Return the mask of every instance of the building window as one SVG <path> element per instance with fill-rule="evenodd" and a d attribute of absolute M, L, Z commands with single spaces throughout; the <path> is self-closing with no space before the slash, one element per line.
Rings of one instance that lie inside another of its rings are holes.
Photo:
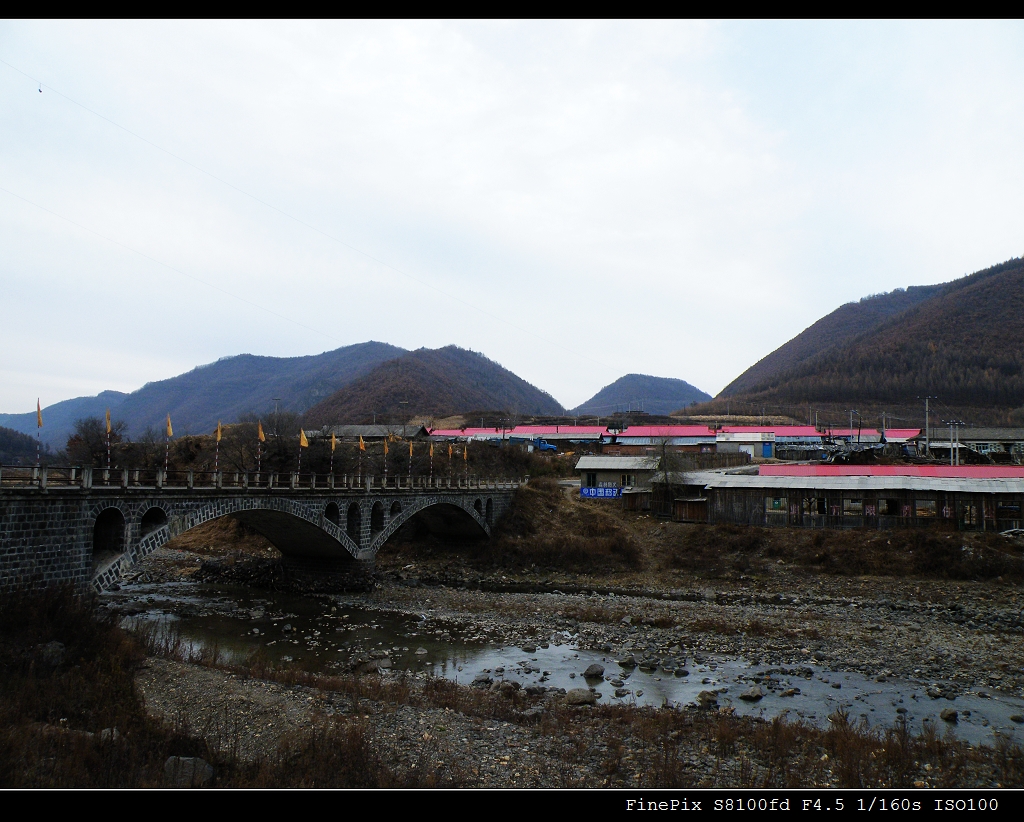
<path fill-rule="evenodd" d="M 585 476 L 585 487 L 597 487 L 597 476 L 596 472 L 588 472 Z"/>
<path fill-rule="evenodd" d="M 899 501 L 895 499 L 878 499 L 878 516 L 900 516 L 900 508 Z"/>
<path fill-rule="evenodd" d="M 863 499 L 843 499 L 843 514 L 846 516 L 863 516 Z"/>
<path fill-rule="evenodd" d="M 925 500 L 917 499 L 914 504 L 915 512 L 915 516 L 919 518 L 932 518 L 936 517 L 938 512 L 937 501 L 933 500 Z"/>
<path fill-rule="evenodd" d="M 635 475 L 629 474 L 622 474 L 620 477 L 620 483 L 622 487 L 631 487 L 636 485 Z"/>
<path fill-rule="evenodd" d="M 783 514 L 787 513 L 788 503 L 787 498 L 779 498 L 765 497 L 765 509 L 767 513 L 779 513 Z"/>
<path fill-rule="evenodd" d="M 803 498 L 803 512 L 805 516 L 821 516 L 826 514 L 826 502 L 825 498 Z"/>

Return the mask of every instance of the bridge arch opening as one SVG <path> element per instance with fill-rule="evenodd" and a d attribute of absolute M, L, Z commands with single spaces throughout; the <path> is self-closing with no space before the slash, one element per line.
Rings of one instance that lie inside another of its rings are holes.
<path fill-rule="evenodd" d="M 340 526 L 340 508 L 336 502 L 331 502 L 324 508 L 324 518 L 337 526 Z"/>
<path fill-rule="evenodd" d="M 384 507 L 380 501 L 374 503 L 371 509 L 371 532 L 376 533 L 383 530 L 384 526 Z"/>
<path fill-rule="evenodd" d="M 144 537 L 167 524 L 168 520 L 166 511 L 157 505 L 148 509 L 143 515 L 140 522 L 140 536 Z"/>
<path fill-rule="evenodd" d="M 390 517 L 393 518 L 397 516 L 401 513 L 401 506 L 399 502 L 396 501 L 392 503 L 390 510 Z"/>
<path fill-rule="evenodd" d="M 476 511 L 479 515 L 483 516 L 483 503 L 481 499 L 477 498 L 474 502 L 473 506 Z"/>
<path fill-rule="evenodd" d="M 492 524 L 493 518 L 493 498 L 488 498 L 486 502 L 486 510 L 485 519 L 488 524 Z"/>
<path fill-rule="evenodd" d="M 99 568 L 124 552 L 126 544 L 126 522 L 123 513 L 116 507 L 103 509 L 97 517 L 93 531 L 93 570 Z"/>
<path fill-rule="evenodd" d="M 361 511 L 359 505 L 353 502 L 349 507 L 347 513 L 346 531 L 349 537 L 358 544 L 360 539 L 361 523 Z"/>

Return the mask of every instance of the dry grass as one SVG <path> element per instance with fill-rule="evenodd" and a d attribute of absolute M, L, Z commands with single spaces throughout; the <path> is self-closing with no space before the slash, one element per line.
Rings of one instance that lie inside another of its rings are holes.
<path fill-rule="evenodd" d="M 737 574 L 766 573 L 780 562 L 805 573 L 820 573 L 839 576 L 880 576 L 962 580 L 985 580 L 1001 578 L 1008 581 L 1024 581 L 1024 546 L 997 534 L 942 531 L 937 529 L 852 530 L 777 528 L 729 525 L 687 525 L 671 524 L 645 541 L 645 546 L 662 568 L 686 571 L 695 576 L 707 578 L 731 577 Z"/>

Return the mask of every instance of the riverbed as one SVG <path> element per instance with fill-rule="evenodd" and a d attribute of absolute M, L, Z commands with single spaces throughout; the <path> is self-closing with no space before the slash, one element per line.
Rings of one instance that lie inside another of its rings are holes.
<path fill-rule="evenodd" d="M 930 726 L 941 735 L 951 734 L 974 745 L 993 745 L 999 735 L 1012 736 L 1024 716 L 1024 700 L 1011 695 L 954 681 L 869 674 L 823 663 L 811 654 L 765 660 L 674 646 L 655 657 L 611 647 L 598 648 L 572 619 L 558 631 L 542 618 L 529 641 L 513 641 L 491 621 L 471 614 L 440 613 L 426 595 L 418 608 L 390 608 L 373 596 L 305 596 L 221 585 L 172 582 L 127 585 L 103 598 L 131 627 L 146 627 L 190 654 L 214 654 L 225 664 L 249 662 L 257 655 L 268 664 L 326 673 L 355 671 L 388 677 L 443 678 L 478 687 L 497 687 L 507 681 L 536 693 L 589 687 L 602 703 L 680 707 L 701 702 L 731 709 L 738 715 L 772 718 L 783 714 L 824 728 L 836 711 L 845 711 L 852 722 L 883 729 L 904 720 L 915 734 Z M 603 669 L 599 676 L 583 676 L 594 665 Z"/>

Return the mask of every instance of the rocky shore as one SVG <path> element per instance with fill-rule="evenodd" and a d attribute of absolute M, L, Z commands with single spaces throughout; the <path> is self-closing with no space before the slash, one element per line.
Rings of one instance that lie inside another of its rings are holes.
<path fill-rule="evenodd" d="M 712 657 L 741 657 L 764 671 L 739 698 L 756 700 L 778 686 L 772 670 L 800 676 L 804 666 L 858 672 L 880 683 L 892 677 L 916 681 L 953 713 L 939 735 L 954 727 L 958 697 L 992 694 L 1024 695 L 1021 598 L 1014 584 L 810 575 L 774 563 L 752 578 L 701 580 L 682 572 L 627 571 L 590 576 L 559 569 L 484 569 L 444 557 L 382 557 L 371 592 L 339 595 L 364 607 L 418 615 L 424 630 L 441 637 L 450 633 L 523 649 L 567 640 L 607 659 L 599 680 L 615 688 L 632 666 L 668 676 Z M 786 773 L 801 784 L 841 785 L 844 777 L 823 737 L 799 730 L 784 769 L 756 740 L 765 722 L 734 716 L 709 693 L 681 712 L 595 704 L 581 675 L 578 689 L 517 688 L 496 675 L 443 692 L 396 667 L 366 664 L 382 657 L 370 647 L 352 647 L 350 672 L 361 671 L 355 682 L 380 681 L 380 688 L 311 679 L 298 683 L 277 672 L 266 677 L 153 658 L 137 679 L 150 711 L 230 748 L 245 760 L 273 756 L 288 737 L 318 722 L 356 723 L 398 773 L 418 784 L 487 786 L 745 785 Z M 272 584 L 267 558 L 211 556 L 173 548 L 153 556 L 136 576 L 152 581 L 194 578 Z M 951 771 L 941 757 L 916 756 L 908 767 L 905 784 L 1012 785 L 1021 775 L 996 765 L 992 752 L 973 750 Z M 655 777 L 651 768 L 658 751 L 665 763 L 665 739 L 671 740 L 671 768 Z"/>

